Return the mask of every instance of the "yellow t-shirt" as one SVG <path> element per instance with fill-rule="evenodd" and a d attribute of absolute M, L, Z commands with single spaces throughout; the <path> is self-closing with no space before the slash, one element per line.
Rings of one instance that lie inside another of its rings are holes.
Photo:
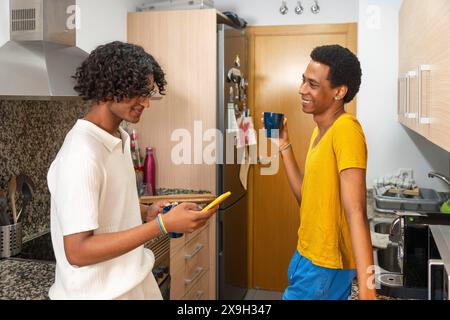
<path fill-rule="evenodd" d="M 345 113 L 339 117 L 327 131 L 315 147 L 313 145 L 319 131 L 316 126 L 312 135 L 305 165 L 305 172 L 302 187 L 302 200 L 300 210 L 300 227 L 298 233 L 298 243 L 297 248 L 300 254 L 312 261 L 314 265 L 335 269 L 356 269 L 351 243 L 350 232 L 340 194 L 340 171 L 351 168 L 361 168 L 366 169 L 367 157 L 367 151 L 364 133 L 357 119 L 351 114 Z"/>

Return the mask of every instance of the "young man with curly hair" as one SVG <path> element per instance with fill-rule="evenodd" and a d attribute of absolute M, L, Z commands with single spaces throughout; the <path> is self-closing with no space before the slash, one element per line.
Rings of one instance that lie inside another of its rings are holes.
<path fill-rule="evenodd" d="M 366 189 L 365 178 L 367 159 L 367 151 L 364 133 L 356 117 L 345 111 L 344 106 L 352 100 L 359 90 L 362 75 L 359 61 L 351 51 L 338 45 L 317 47 L 311 54 L 311 60 L 303 76 L 303 81 L 299 90 L 303 112 L 311 114 L 317 125 L 313 132 L 303 174 L 299 169 L 289 140 L 287 118 L 279 134 L 279 139 L 274 139 L 280 150 L 289 184 L 300 207 L 300 223 L 297 248 L 291 260 L 288 270 L 288 286 L 283 295 L 283 299 L 330 300 L 344 300 L 349 299 L 353 277 L 357 274 L 359 286 L 359 298 L 364 299 L 375 299 L 372 247 L 366 212 Z"/>
<path fill-rule="evenodd" d="M 113 42 L 96 48 L 77 70 L 75 76 L 76 84 L 75 89 L 83 98 L 92 102 L 90 110 L 83 119 L 78 120 L 67 136 L 48 173 L 48 184 L 51 195 L 51 232 L 56 261 L 55 281 L 49 292 L 50 299 L 163 299 L 151 270 L 155 259 L 153 253 L 144 247 L 144 243 L 167 232 L 191 232 L 203 226 L 218 208 L 200 213 L 198 205 L 191 203 L 181 204 L 161 217 L 160 213 L 164 204 L 159 202 L 147 207 L 139 204 L 134 170 L 130 152 L 130 136 L 119 126 L 124 120 L 135 124 L 139 121 L 143 111 L 150 106 L 150 97 L 157 92 L 164 95 L 166 82 L 164 73 L 156 60 L 139 46 L 118 42 Z"/>

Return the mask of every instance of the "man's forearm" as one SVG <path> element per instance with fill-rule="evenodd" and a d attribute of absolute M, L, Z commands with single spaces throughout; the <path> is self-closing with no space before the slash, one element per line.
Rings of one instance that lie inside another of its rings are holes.
<path fill-rule="evenodd" d="M 285 169 L 289 184 L 294 195 L 299 205 L 301 204 L 301 187 L 303 179 L 303 176 L 300 171 L 295 158 L 292 148 L 288 149 L 280 153 L 283 159 Z"/>
<path fill-rule="evenodd" d="M 349 225 L 351 232 L 351 239 L 357 270 L 357 275 L 360 294 L 360 299 L 372 299 L 376 297 L 375 284 L 375 272 L 372 247 L 369 229 L 368 226 L 367 219 L 364 212 L 358 213 L 350 213 Z"/>
<path fill-rule="evenodd" d="M 340 189 L 348 225 L 350 230 L 350 234 L 354 257 L 356 264 L 361 299 L 375 299 L 375 287 L 373 254 L 367 216 L 366 201 L 365 169 L 351 168 L 341 172 L 340 177 Z"/>
<path fill-rule="evenodd" d="M 161 231 L 159 226 L 155 220 L 150 222 L 121 232 L 108 233 L 95 235 L 87 233 L 83 240 L 79 241 L 70 248 L 66 248 L 66 240 L 65 243 L 65 249 L 67 257 L 70 263 L 81 267 L 98 263 L 115 258 L 128 252 L 142 245 L 146 242 L 160 235 Z M 73 252 L 72 256 L 67 255 L 67 252 Z"/>

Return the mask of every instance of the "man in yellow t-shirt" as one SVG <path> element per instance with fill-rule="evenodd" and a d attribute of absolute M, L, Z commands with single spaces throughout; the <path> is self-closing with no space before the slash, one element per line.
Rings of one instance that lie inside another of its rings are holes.
<path fill-rule="evenodd" d="M 317 47 L 311 54 L 311 60 L 303 76 L 303 81 L 299 89 L 303 112 L 312 115 L 317 125 L 312 135 L 305 165 L 304 176 L 299 169 L 289 139 L 286 118 L 278 138 L 273 140 L 279 147 L 284 163 L 287 177 L 291 188 L 300 206 L 300 227 L 298 231 L 298 244 L 288 270 L 288 285 L 282 299 L 344 300 L 349 298 L 353 279 L 357 274 L 360 299 L 375 299 L 372 247 L 366 212 L 366 189 L 365 180 L 367 157 L 367 149 L 363 131 L 357 119 L 351 114 L 345 112 L 344 105 L 352 101 L 359 90 L 361 82 L 361 68 L 358 58 L 349 50 L 338 45 Z"/>

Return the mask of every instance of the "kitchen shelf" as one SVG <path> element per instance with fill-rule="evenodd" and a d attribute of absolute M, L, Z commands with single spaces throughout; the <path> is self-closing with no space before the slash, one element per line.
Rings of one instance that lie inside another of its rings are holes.
<path fill-rule="evenodd" d="M 169 202 L 190 202 L 199 203 L 210 202 L 216 198 L 217 196 L 213 194 L 175 194 L 171 195 L 167 195 L 147 196 L 142 196 L 139 201 L 143 204 L 150 204 L 159 201 L 163 201 L 165 200 Z"/>

